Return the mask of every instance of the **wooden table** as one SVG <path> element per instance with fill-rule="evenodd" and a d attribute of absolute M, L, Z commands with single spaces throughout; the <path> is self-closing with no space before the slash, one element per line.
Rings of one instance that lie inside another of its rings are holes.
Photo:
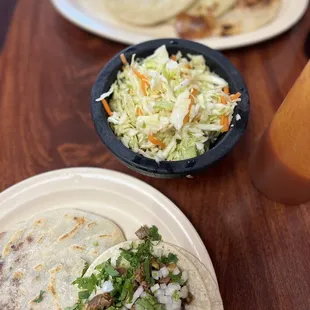
<path fill-rule="evenodd" d="M 310 28 L 310 8 L 299 23 L 289 31 L 275 39 L 255 46 L 224 52 L 243 75 L 248 85 L 251 97 L 251 117 L 246 134 L 230 155 L 210 169 L 193 179 L 160 180 L 142 176 L 126 168 L 103 146 L 94 130 L 89 111 L 90 90 L 98 72 L 113 55 L 125 47 L 121 44 L 99 38 L 83 31 L 66 21 L 54 11 L 49 1 L 27 0 L 2 0 L 0 6 L 0 44 L 2 44 L 0 58 L 0 169 L 1 173 L 0 190 L 4 190 L 12 184 L 39 173 L 60 168 L 78 166 L 96 166 L 120 171 L 134 176 L 154 186 L 175 202 L 191 221 L 204 241 L 215 267 L 224 304 L 226 309 L 310 309 L 310 205 L 288 207 L 269 201 L 259 194 L 251 184 L 247 169 L 249 156 L 257 140 L 270 121 L 285 96 L 306 63 L 305 44 Z"/>

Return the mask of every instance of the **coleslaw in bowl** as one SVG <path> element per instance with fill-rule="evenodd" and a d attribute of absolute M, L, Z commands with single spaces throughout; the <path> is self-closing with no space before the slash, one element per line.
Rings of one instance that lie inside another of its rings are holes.
<path fill-rule="evenodd" d="M 210 70 L 202 55 L 194 55 L 188 54 L 185 58 L 180 50 L 174 55 L 169 56 L 166 46 L 162 45 L 146 58 L 138 59 L 134 53 L 129 64 L 123 53 L 120 57 L 124 65 L 122 70 L 118 72 L 116 81 L 112 85 L 108 92 L 103 93 L 97 100 L 102 102 L 109 116 L 108 121 L 111 125 L 114 132 L 125 146 L 146 157 L 154 159 L 158 162 L 164 160 L 182 160 L 195 157 L 204 153 L 209 150 L 210 144 L 214 143 L 220 134 L 228 131 L 231 122 L 234 109 L 240 99 L 241 93 L 229 95 L 229 83 Z M 109 103 L 105 99 L 111 95 Z"/>
<path fill-rule="evenodd" d="M 118 158 L 131 167 L 139 170 L 140 172 L 157 176 L 172 176 L 189 174 L 186 170 L 199 170 L 225 155 L 237 141 L 245 129 L 249 111 L 249 102 L 246 87 L 239 73 L 225 57 L 219 53 L 197 43 L 178 39 L 162 39 L 147 42 L 128 48 L 114 57 L 101 72 L 94 86 L 92 94 L 92 116 L 96 128 L 103 141 Z M 217 159 L 214 153 L 216 149 L 221 153 Z M 225 152 L 222 148 L 225 140 Z M 198 158 L 201 164 L 196 166 Z M 230 136 L 229 142 L 225 136 Z M 200 160 L 204 157 L 204 163 Z"/>

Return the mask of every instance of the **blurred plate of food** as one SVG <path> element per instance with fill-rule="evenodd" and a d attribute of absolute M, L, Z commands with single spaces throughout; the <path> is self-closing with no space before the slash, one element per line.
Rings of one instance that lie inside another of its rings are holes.
<path fill-rule="evenodd" d="M 301 19 L 307 8 L 309 0 L 299 0 L 297 6 L 295 0 L 183 0 L 179 1 L 143 0 L 138 1 L 126 0 L 75 0 L 51 0 L 55 8 L 67 19 L 76 25 L 88 31 L 103 37 L 128 44 L 135 44 L 152 39 L 170 37 L 179 37 L 194 40 L 216 49 L 226 49 L 244 46 L 260 42 L 279 35 L 290 28 Z"/>

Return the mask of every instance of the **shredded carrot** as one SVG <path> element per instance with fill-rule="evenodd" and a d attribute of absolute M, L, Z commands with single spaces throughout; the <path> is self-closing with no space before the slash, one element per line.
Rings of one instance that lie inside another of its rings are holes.
<path fill-rule="evenodd" d="M 229 95 L 229 87 L 227 86 L 226 87 L 225 86 L 223 90 L 225 94 Z"/>
<path fill-rule="evenodd" d="M 120 56 L 121 60 L 124 65 L 128 65 L 128 62 L 124 54 L 122 53 Z"/>
<path fill-rule="evenodd" d="M 122 70 L 125 70 L 126 67 L 124 66 L 122 66 Z"/>
<path fill-rule="evenodd" d="M 195 98 L 196 94 L 197 96 L 198 90 L 194 88 L 195 89 L 192 89 L 190 96 L 190 97 L 192 101 L 193 102 Z"/>
<path fill-rule="evenodd" d="M 183 121 L 183 125 L 187 124 L 189 121 L 189 112 L 188 112 L 184 118 Z M 190 111 L 191 110 L 192 104 L 191 102 L 188 109 L 188 111 Z"/>
<path fill-rule="evenodd" d="M 131 68 L 134 73 L 141 81 L 141 87 L 143 95 L 146 96 L 147 94 L 147 87 L 151 85 L 150 84 L 147 77 L 142 74 L 138 71 L 132 66 L 131 67 Z"/>
<path fill-rule="evenodd" d="M 141 80 L 145 80 L 149 86 L 148 78 L 135 69 L 132 65 L 131 68 L 135 75 L 141 79 Z"/>
<path fill-rule="evenodd" d="M 183 125 L 189 122 L 189 117 L 190 111 L 193 105 L 195 100 L 195 96 L 196 96 L 198 91 L 197 89 L 193 89 L 191 92 L 190 97 L 191 101 L 188 108 L 188 112 L 184 118 L 183 121 Z"/>
<path fill-rule="evenodd" d="M 190 64 L 186 64 L 185 67 L 189 69 L 191 69 L 191 68 Z"/>
<path fill-rule="evenodd" d="M 240 98 L 241 94 L 242 93 L 238 92 L 235 94 L 230 95 L 230 99 L 233 100 L 238 100 L 236 99 Z"/>
<path fill-rule="evenodd" d="M 227 102 L 225 98 L 223 97 L 225 96 L 220 96 L 221 100 L 221 103 L 225 105 L 226 103 L 227 105 Z"/>
<path fill-rule="evenodd" d="M 137 107 L 136 110 L 136 114 L 139 116 L 143 116 L 144 114 L 141 108 L 139 107 Z"/>
<path fill-rule="evenodd" d="M 111 115 L 112 117 L 113 113 L 110 108 L 108 102 L 104 99 L 102 99 L 102 103 L 104 107 L 105 110 L 110 117 Z"/>
<path fill-rule="evenodd" d="M 171 55 L 170 58 L 171 60 L 176 61 L 177 60 L 176 55 Z"/>
<path fill-rule="evenodd" d="M 141 80 L 141 86 L 142 92 L 144 96 L 147 96 L 147 90 L 148 84 L 146 80 Z"/>
<path fill-rule="evenodd" d="M 162 141 L 156 138 L 151 134 L 148 137 L 148 139 L 152 144 L 160 146 L 163 150 L 166 146 Z"/>
<path fill-rule="evenodd" d="M 222 131 L 223 132 L 227 132 L 229 129 L 229 121 L 228 116 L 222 115 L 221 120 L 221 125 L 223 126 Z"/>

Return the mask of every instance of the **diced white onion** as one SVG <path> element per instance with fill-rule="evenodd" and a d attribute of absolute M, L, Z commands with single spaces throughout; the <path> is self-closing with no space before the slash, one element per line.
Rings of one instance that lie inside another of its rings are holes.
<path fill-rule="evenodd" d="M 160 284 L 160 289 L 166 289 L 167 285 L 168 284 L 162 283 L 164 284 Z"/>
<path fill-rule="evenodd" d="M 177 291 L 181 289 L 181 288 L 180 284 L 176 283 L 170 283 L 166 289 L 165 294 L 165 295 L 172 296 L 175 290 L 176 291 Z"/>
<path fill-rule="evenodd" d="M 181 289 L 181 298 L 185 299 L 186 297 L 187 299 L 188 295 L 189 291 L 187 286 L 183 286 Z"/>
<path fill-rule="evenodd" d="M 164 278 L 168 276 L 169 274 L 169 272 L 166 266 L 160 269 L 160 271 L 163 278 L 164 276 Z"/>
<path fill-rule="evenodd" d="M 161 295 L 165 295 L 165 290 L 161 289 L 160 289 L 156 291 L 155 296 L 157 297 Z"/>
<path fill-rule="evenodd" d="M 159 296 L 158 297 L 158 302 L 162 304 L 166 304 L 170 298 L 167 296 L 161 295 Z"/>
<path fill-rule="evenodd" d="M 108 280 L 109 281 L 105 281 L 102 286 L 101 291 L 103 293 L 107 293 L 113 291 L 114 287 L 113 286 L 112 281 Z"/>
<path fill-rule="evenodd" d="M 152 278 L 156 280 L 159 280 L 160 275 L 159 271 L 152 271 Z"/>
<path fill-rule="evenodd" d="M 173 272 L 173 275 L 178 275 L 180 272 L 179 268 L 177 267 L 173 270 L 172 274 Z"/>
<path fill-rule="evenodd" d="M 158 283 L 154 285 L 155 286 L 150 287 L 150 289 L 153 293 L 158 290 L 160 289 L 160 287 Z"/>
<path fill-rule="evenodd" d="M 165 291 L 165 295 L 168 296 L 172 296 L 175 291 L 175 289 L 171 288 L 167 288 Z"/>

